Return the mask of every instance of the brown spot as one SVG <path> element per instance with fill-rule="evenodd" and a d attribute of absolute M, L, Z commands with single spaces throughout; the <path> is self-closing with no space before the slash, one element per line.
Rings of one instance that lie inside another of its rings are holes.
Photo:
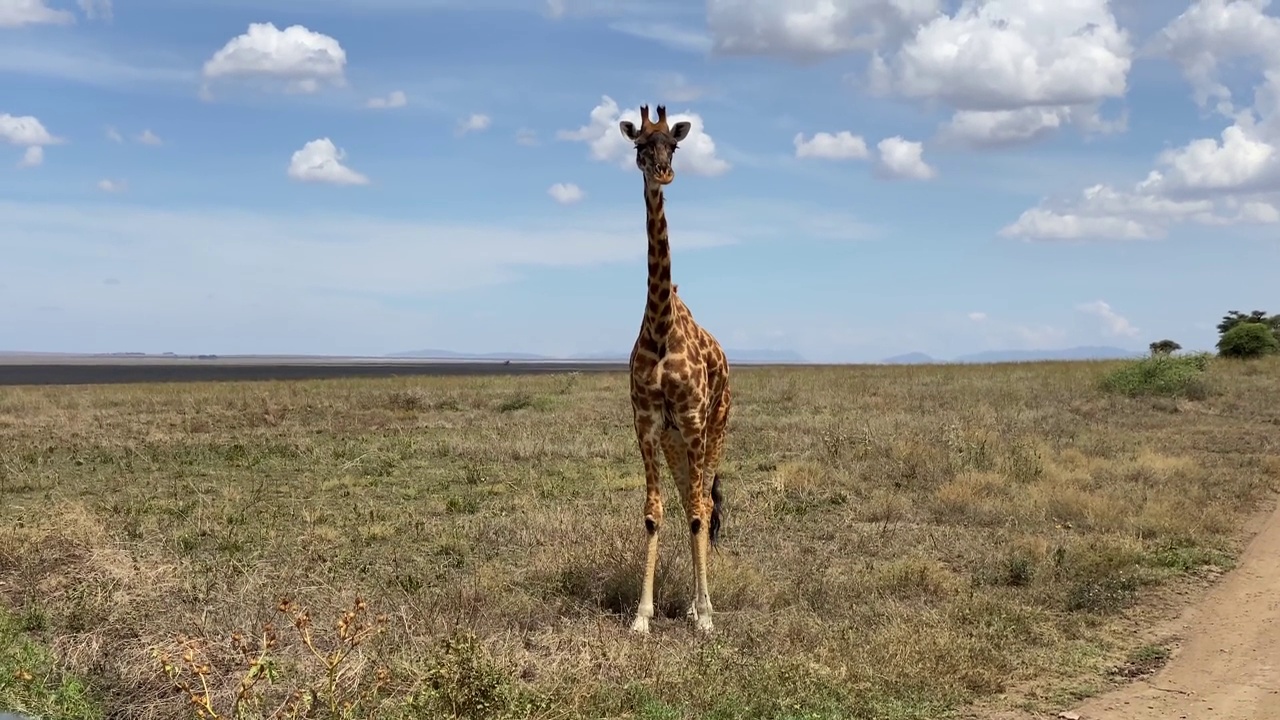
<path fill-rule="evenodd" d="M 669 286 L 663 286 L 658 289 L 657 299 L 659 303 L 664 303 L 668 302 L 671 296 L 671 291 Z"/>
<path fill-rule="evenodd" d="M 697 535 L 701 528 L 701 519 L 696 517 L 690 521 L 690 535 Z"/>

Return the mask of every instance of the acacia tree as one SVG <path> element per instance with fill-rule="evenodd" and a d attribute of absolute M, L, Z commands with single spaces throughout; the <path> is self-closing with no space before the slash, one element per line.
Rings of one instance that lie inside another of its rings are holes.
<path fill-rule="evenodd" d="M 1267 325 L 1280 340 L 1280 314 L 1270 315 L 1261 310 L 1255 310 L 1247 314 L 1233 309 L 1226 314 L 1216 327 L 1220 336 L 1224 335 L 1233 328 L 1242 323 L 1257 323 Z"/>
<path fill-rule="evenodd" d="M 1152 355 L 1167 355 L 1183 348 L 1180 344 L 1170 339 L 1163 339 L 1149 344 L 1149 348 Z"/>

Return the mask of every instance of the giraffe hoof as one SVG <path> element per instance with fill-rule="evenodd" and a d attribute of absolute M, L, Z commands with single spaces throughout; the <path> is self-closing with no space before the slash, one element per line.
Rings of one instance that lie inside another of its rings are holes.
<path fill-rule="evenodd" d="M 649 619 L 638 615 L 634 620 L 631 626 L 631 630 L 636 633 L 644 635 L 648 635 L 650 631 L 649 624 Z"/>
<path fill-rule="evenodd" d="M 696 618 L 695 626 L 698 631 L 702 633 L 709 634 L 715 630 L 710 615 L 701 615 Z"/>

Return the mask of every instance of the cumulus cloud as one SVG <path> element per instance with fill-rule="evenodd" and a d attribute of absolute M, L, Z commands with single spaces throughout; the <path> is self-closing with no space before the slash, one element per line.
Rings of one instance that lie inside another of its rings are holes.
<path fill-rule="evenodd" d="M 983 312 L 975 311 L 967 314 L 968 319 L 974 322 L 982 322 L 988 319 L 987 313 Z"/>
<path fill-rule="evenodd" d="M 814 158 L 836 160 L 859 160 L 869 158 L 869 153 L 865 140 L 860 136 L 854 135 L 848 131 L 840 131 L 836 133 L 821 132 L 815 133 L 810 139 L 805 139 L 803 133 L 797 133 L 793 139 L 796 158 Z"/>
<path fill-rule="evenodd" d="M 927 180 L 936 177 L 938 171 L 923 160 L 923 143 L 916 141 L 908 141 L 898 135 L 881 140 L 877 145 L 879 160 L 876 171 L 883 177 L 890 179 Z"/>
<path fill-rule="evenodd" d="M 347 153 L 337 147 L 328 137 L 309 141 L 300 149 L 293 153 L 287 171 L 288 176 L 296 181 L 326 183 L 340 185 L 366 185 L 371 181 L 365 176 L 342 163 Z"/>
<path fill-rule="evenodd" d="M 1078 311 L 1096 317 L 1101 321 L 1103 330 L 1107 335 L 1115 337 L 1136 337 L 1141 332 L 1128 319 L 1116 313 L 1108 303 L 1102 300 L 1097 300 L 1089 303 L 1083 303 L 1077 306 Z"/>
<path fill-rule="evenodd" d="M 478 113 L 474 113 L 458 121 L 456 130 L 458 135 L 464 135 L 471 132 L 479 132 L 487 129 L 491 126 L 492 120 L 488 115 Z"/>
<path fill-rule="evenodd" d="M 639 106 L 622 111 L 611 97 L 603 95 L 601 103 L 591 110 L 588 124 L 574 130 L 557 131 L 557 139 L 586 143 L 590 149 L 590 157 L 595 160 L 612 163 L 624 169 L 635 169 L 633 145 L 619 132 L 619 122 L 626 119 L 640 126 Z M 731 167 L 729 163 L 716 155 L 715 141 L 704 131 L 703 120 L 699 115 L 691 113 L 668 112 L 668 125 L 683 121 L 691 122 L 689 136 L 681 144 L 674 157 L 675 171 L 705 176 L 716 176 L 727 172 Z"/>
<path fill-rule="evenodd" d="M 101 191 L 109 193 L 118 193 L 127 190 L 127 183 L 123 180 L 103 179 L 98 181 L 97 186 Z"/>
<path fill-rule="evenodd" d="M 345 85 L 346 52 L 335 38 L 309 29 L 301 25 L 288 26 L 282 30 L 268 22 L 250 24 L 246 32 L 231 39 L 205 62 L 201 73 L 205 80 L 204 93 L 208 95 L 210 81 L 226 78 L 254 78 L 270 81 L 284 81 L 287 91 L 308 93 L 317 91 L 323 82 L 337 86 Z"/>
<path fill-rule="evenodd" d="M 44 159 L 44 146 L 63 143 L 64 140 L 51 134 L 38 118 L 31 116 L 15 116 L 4 112 L 0 117 L 0 141 L 13 145 L 26 147 L 18 163 L 18 167 L 33 167 L 41 165 Z"/>
<path fill-rule="evenodd" d="M 105 130 L 105 136 L 111 141 L 120 144 L 124 142 L 124 137 L 114 126 L 108 126 Z"/>
<path fill-rule="evenodd" d="M 407 96 L 405 92 L 401 90 L 397 90 L 390 92 L 388 96 L 370 98 L 366 103 L 366 107 L 377 109 L 390 109 L 403 107 L 407 105 Z"/>
<path fill-rule="evenodd" d="M 162 139 L 152 131 L 149 129 L 145 129 L 135 138 L 138 143 L 148 145 L 157 146 L 163 144 Z"/>
<path fill-rule="evenodd" d="M 0 4 L 0 28 L 40 24 L 68 24 L 76 22 L 74 15 L 68 11 L 48 7 L 47 0 L 3 0 Z"/>
<path fill-rule="evenodd" d="M 1150 50 L 1179 64 L 1190 87 L 1195 104 L 1212 108 L 1230 122 L 1215 138 L 1199 138 L 1159 153 L 1148 176 L 1127 190 L 1096 184 L 1074 199 L 1047 198 L 1000 231 L 1003 235 L 1034 240 L 1089 238 L 1124 239 L 1165 237 L 1175 226 L 1190 223 L 1203 225 L 1272 224 L 1280 222 L 1280 92 L 1280 18 L 1265 13 L 1268 0 L 1198 0 L 1155 35 Z M 1262 69 L 1254 90 L 1252 107 L 1241 107 L 1219 75 L 1227 63 Z"/>
<path fill-rule="evenodd" d="M 1080 0 L 1058 3 L 1028 3 L 1009 0 L 965 0 L 952 16 L 940 14 L 918 28 L 906 43 L 888 53 L 874 52 L 869 70 L 870 87 L 882 93 L 931 102 L 940 102 L 956 111 L 950 122 L 942 128 L 944 137 L 978 147 L 1025 143 L 1044 137 L 1065 124 L 1075 124 L 1088 131 L 1105 132 L 1123 128 L 1123 122 L 1105 121 L 1098 114 L 1102 101 L 1125 96 L 1133 52 L 1128 31 L 1120 27 L 1107 0 Z"/>
<path fill-rule="evenodd" d="M 585 194 L 580 187 L 572 183 L 555 183 L 548 190 L 548 194 L 558 203 L 565 205 L 577 203 L 584 199 Z"/>

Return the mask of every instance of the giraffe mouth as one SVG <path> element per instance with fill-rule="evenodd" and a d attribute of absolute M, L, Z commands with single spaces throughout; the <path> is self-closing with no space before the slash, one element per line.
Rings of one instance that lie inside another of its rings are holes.
<path fill-rule="evenodd" d="M 674 178 L 674 171 L 669 167 L 656 169 L 652 172 L 652 179 L 659 184 L 662 185 L 670 184 Z"/>

